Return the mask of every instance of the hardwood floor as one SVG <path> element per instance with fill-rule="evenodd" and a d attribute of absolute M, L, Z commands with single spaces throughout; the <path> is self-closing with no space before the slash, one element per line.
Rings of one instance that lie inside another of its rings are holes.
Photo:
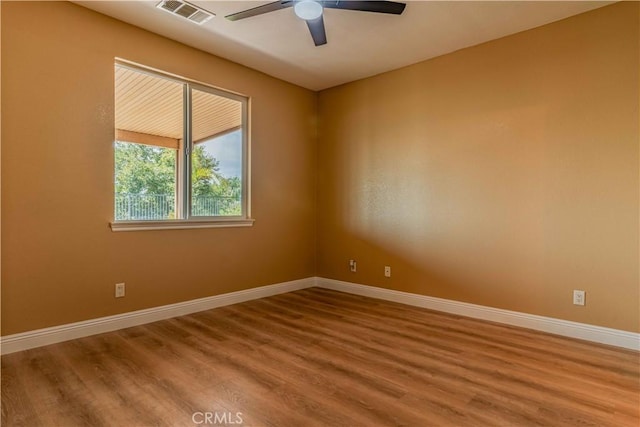
<path fill-rule="evenodd" d="M 205 425 L 284 426 L 636 426 L 640 424 L 639 353 L 317 288 L 313 288 L 150 324 L 2 356 L 2 426 L 182 426 Z"/>

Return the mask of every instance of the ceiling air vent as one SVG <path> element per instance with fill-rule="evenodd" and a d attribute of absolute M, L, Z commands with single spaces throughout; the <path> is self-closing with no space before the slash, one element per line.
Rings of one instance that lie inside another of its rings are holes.
<path fill-rule="evenodd" d="M 164 0 L 158 3 L 156 7 L 172 14 L 188 19 L 188 20 L 200 25 L 215 16 L 214 14 L 203 9 L 183 1 L 175 0 Z"/>

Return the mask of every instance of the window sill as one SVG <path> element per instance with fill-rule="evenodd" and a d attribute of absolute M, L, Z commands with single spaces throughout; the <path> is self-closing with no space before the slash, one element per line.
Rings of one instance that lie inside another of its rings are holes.
<path fill-rule="evenodd" d="M 254 219 L 245 219 L 229 218 L 231 219 L 181 220 L 145 221 L 119 221 L 110 223 L 112 232 L 133 231 L 171 230 L 182 229 L 216 228 L 225 227 L 249 227 L 253 225 Z"/>

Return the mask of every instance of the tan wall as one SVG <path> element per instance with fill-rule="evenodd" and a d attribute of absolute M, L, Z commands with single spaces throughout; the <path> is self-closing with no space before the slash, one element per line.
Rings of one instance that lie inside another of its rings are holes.
<path fill-rule="evenodd" d="M 2 331 L 3 335 L 223 293 L 263 285 L 307 277 L 315 275 L 315 142 L 316 94 L 69 3 L 2 2 Z M 113 63 L 116 56 L 252 96 L 252 212 L 256 222 L 253 228 L 235 228 L 112 233 L 108 225 L 113 216 Z M 116 300 L 113 296 L 115 283 L 123 281 L 127 284 L 127 297 Z"/>
<path fill-rule="evenodd" d="M 320 92 L 318 275 L 333 278 L 631 331 L 639 331 L 639 121 L 638 117 L 639 35 L 639 3 L 625 2 L 384 74 Z M 573 288 L 587 291 L 587 305 L 581 308 L 571 304 Z M 357 259 L 358 273 L 349 273 L 348 259 Z M 392 265 L 393 278 L 383 278 L 383 265 Z"/>

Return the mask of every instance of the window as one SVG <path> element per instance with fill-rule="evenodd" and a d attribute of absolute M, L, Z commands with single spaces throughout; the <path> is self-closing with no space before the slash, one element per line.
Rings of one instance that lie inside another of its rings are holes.
<path fill-rule="evenodd" d="M 250 225 L 248 198 L 247 160 L 248 156 L 247 130 L 248 98 L 207 86 L 123 63 L 115 63 L 115 210 L 112 230 L 122 230 L 164 228 L 185 228 L 209 226 Z"/>

